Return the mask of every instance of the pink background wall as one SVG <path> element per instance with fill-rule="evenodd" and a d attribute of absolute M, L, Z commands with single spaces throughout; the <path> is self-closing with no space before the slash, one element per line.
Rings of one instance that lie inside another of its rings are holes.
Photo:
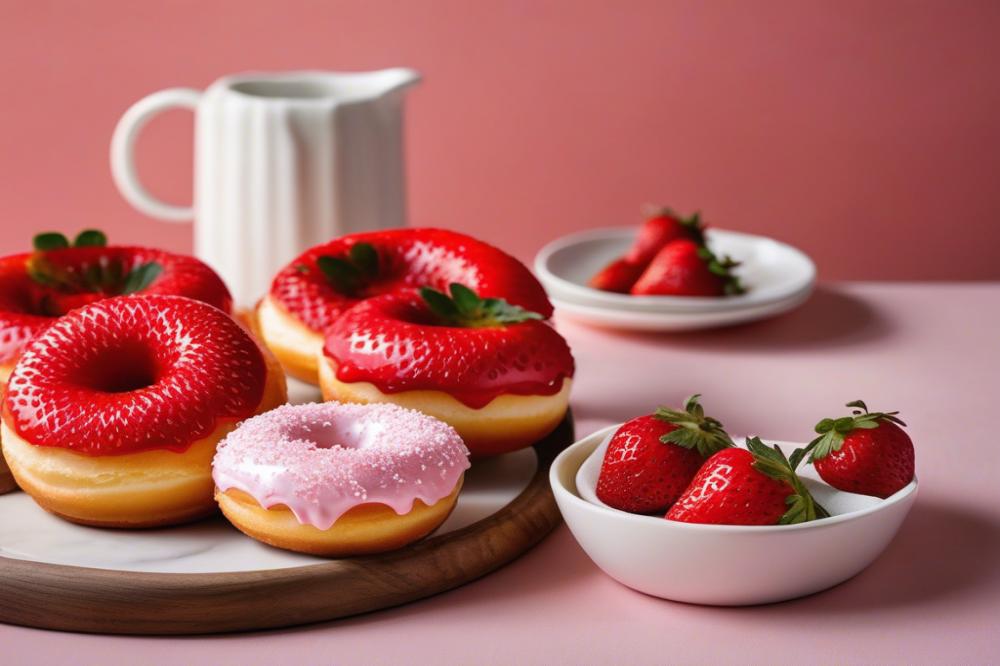
<path fill-rule="evenodd" d="M 247 69 L 416 67 L 427 77 L 410 99 L 408 127 L 411 221 L 465 229 L 529 258 L 544 241 L 575 229 L 635 222 L 639 203 L 658 200 L 684 211 L 700 208 L 716 225 L 772 235 L 796 244 L 816 256 L 825 279 L 999 278 L 1000 207 L 1000 2 L 897 1 L 623 2 L 352 1 L 348 2 L 175 0 L 170 2 L 0 0 L 0 252 L 18 251 L 35 230 L 102 226 L 116 241 L 158 244 L 180 251 L 190 248 L 190 229 L 143 218 L 118 197 L 108 172 L 108 141 L 116 120 L 132 101 L 161 87 L 205 85 L 221 74 Z M 141 167 L 154 192 L 180 203 L 190 199 L 191 118 L 176 111 L 151 126 L 140 145 Z"/>

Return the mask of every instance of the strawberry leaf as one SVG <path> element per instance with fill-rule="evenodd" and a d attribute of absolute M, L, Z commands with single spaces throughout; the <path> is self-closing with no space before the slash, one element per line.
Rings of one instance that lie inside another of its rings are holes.
<path fill-rule="evenodd" d="M 163 269 L 159 262 L 151 261 L 135 267 L 127 275 L 122 289 L 121 294 L 130 294 L 140 292 L 144 290 L 151 285 L 156 278 L 160 275 Z"/>
<path fill-rule="evenodd" d="M 734 446 L 733 441 L 723 428 L 723 424 L 714 418 L 706 416 L 703 408 L 699 402 L 700 394 L 691 395 L 685 402 L 683 411 L 661 407 L 656 410 L 654 416 L 675 426 L 675 429 L 660 437 L 660 442 L 675 444 L 684 448 L 696 449 L 705 459 L 723 448 Z"/>
<path fill-rule="evenodd" d="M 359 270 L 348 260 L 341 258 L 323 255 L 317 258 L 316 262 L 317 266 L 334 289 L 340 293 L 349 296 L 355 294 L 361 285 L 361 275 Z"/>
<path fill-rule="evenodd" d="M 727 255 L 720 260 L 705 244 L 701 244 L 698 249 L 697 253 L 699 258 L 705 263 L 707 268 L 710 272 L 723 280 L 723 287 L 725 295 L 737 295 L 745 293 L 745 289 L 742 285 L 739 278 L 731 272 L 741 264 L 735 261 Z"/>
<path fill-rule="evenodd" d="M 348 249 L 346 257 L 337 257 L 326 255 L 319 256 L 316 260 L 316 264 L 326 280 L 337 292 L 347 296 L 354 296 L 360 291 L 372 280 L 378 277 L 379 269 L 379 261 L 376 249 L 369 243 L 356 243 Z M 296 266 L 296 270 L 303 273 L 307 273 L 309 268 L 300 264 Z"/>
<path fill-rule="evenodd" d="M 379 268 L 379 261 L 377 252 L 371 244 L 362 242 L 353 244 L 349 251 L 349 258 L 351 263 L 357 268 L 360 273 L 366 277 L 374 277 L 378 274 Z"/>
<path fill-rule="evenodd" d="M 454 326 L 476 328 L 502 326 L 520 323 L 531 320 L 543 320 L 544 316 L 498 298 L 480 298 L 472 289 L 457 283 L 451 283 L 448 295 L 430 287 L 422 287 L 419 293 L 432 313 L 446 324 Z"/>
<path fill-rule="evenodd" d="M 107 239 L 105 234 L 99 230 L 89 229 L 80 232 L 76 237 L 73 243 L 73 247 L 103 247 L 107 245 Z"/>
<path fill-rule="evenodd" d="M 420 294 L 430 310 L 435 316 L 450 323 L 455 323 L 462 317 L 461 313 L 458 307 L 454 301 L 446 295 L 436 290 L 429 287 L 424 287 L 420 289 Z"/>
<path fill-rule="evenodd" d="M 460 314 L 467 317 L 474 317 L 483 313 L 494 314 L 500 307 L 498 299 L 488 299 L 482 300 L 469 288 L 457 283 L 454 283 L 449 286 L 450 296 Z"/>
<path fill-rule="evenodd" d="M 810 455 L 810 463 L 822 459 L 834 452 L 839 451 L 843 445 L 845 436 L 858 429 L 877 429 L 882 421 L 888 421 L 903 426 L 907 425 L 897 417 L 898 412 L 883 413 L 879 412 L 869 412 L 865 403 L 859 399 L 846 404 L 847 407 L 854 408 L 851 416 L 840 417 L 836 419 L 824 418 L 815 426 L 815 431 L 822 436 L 811 441 L 804 451 Z"/>
<path fill-rule="evenodd" d="M 829 513 L 815 501 L 794 470 L 796 465 L 787 458 L 779 446 L 769 447 L 756 437 L 746 439 L 747 446 L 754 458 L 753 468 L 772 479 L 788 484 L 795 491 L 786 498 L 787 509 L 780 519 L 778 524 L 794 524 L 829 517 Z"/>
<path fill-rule="evenodd" d="M 57 232 L 47 232 L 36 235 L 33 239 L 33 246 L 36 251 L 46 251 L 60 249 L 64 249 L 70 247 L 69 242 L 65 235 Z"/>
<path fill-rule="evenodd" d="M 856 408 L 866 413 L 868 412 L 866 405 L 862 400 L 857 400 L 846 403 L 846 407 Z M 857 411 L 854 413 L 862 413 Z"/>

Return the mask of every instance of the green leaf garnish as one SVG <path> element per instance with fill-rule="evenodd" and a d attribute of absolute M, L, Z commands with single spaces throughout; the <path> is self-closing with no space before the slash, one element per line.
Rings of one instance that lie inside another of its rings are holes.
<path fill-rule="evenodd" d="M 377 252 L 371 244 L 365 243 L 356 243 L 349 249 L 346 257 L 337 257 L 326 255 L 319 256 L 316 260 L 317 266 L 327 280 L 336 291 L 347 296 L 354 296 L 370 281 L 378 277 L 379 269 L 379 261 Z M 308 267 L 300 264 L 295 268 L 303 273 L 308 272 Z"/>
<path fill-rule="evenodd" d="M 37 251 L 46 251 L 60 249 L 64 249 L 70 247 L 69 242 L 65 235 L 57 232 L 46 232 L 36 235 L 33 239 L 33 248 Z"/>
<path fill-rule="evenodd" d="M 703 244 L 698 249 L 698 255 L 705 263 L 709 271 L 713 274 L 723 279 L 724 283 L 724 291 L 725 295 L 737 295 L 745 293 L 746 289 L 742 285 L 739 277 L 733 274 L 733 269 L 739 266 L 740 262 L 734 261 L 730 256 L 725 256 L 721 259 L 710 250 L 707 246 Z"/>
<path fill-rule="evenodd" d="M 457 323 L 462 316 L 459 308 L 453 300 L 443 293 L 428 287 L 423 287 L 420 291 L 421 296 L 433 314 L 439 318 L 447 321 L 450 323 Z"/>
<path fill-rule="evenodd" d="M 449 325 L 474 328 L 500 326 L 519 323 L 530 320 L 543 320 L 544 316 L 498 298 L 481 298 L 471 289 L 458 283 L 451 283 L 449 287 L 450 296 L 430 287 L 422 287 L 419 293 L 431 312 L 440 320 Z"/>
<path fill-rule="evenodd" d="M 73 247 L 103 247 L 107 245 L 107 238 L 105 234 L 99 230 L 89 229 L 80 232 L 76 237 L 73 243 Z"/>
<path fill-rule="evenodd" d="M 663 436 L 659 440 L 664 443 L 672 443 L 688 449 L 696 449 L 702 456 L 707 458 L 721 449 L 734 446 L 732 439 L 724 429 L 722 423 L 711 417 L 705 416 L 704 409 L 699 403 L 700 393 L 687 398 L 682 411 L 659 407 L 653 416 L 678 427 Z"/>
<path fill-rule="evenodd" d="M 142 291 L 148 287 L 162 272 L 162 267 L 158 262 L 152 261 L 135 267 L 127 275 L 122 289 L 121 294 L 130 294 Z"/>
<path fill-rule="evenodd" d="M 746 439 L 746 446 L 754 457 L 753 468 L 773 479 L 784 482 L 791 486 L 794 492 L 786 498 L 787 509 L 779 521 L 779 524 L 794 524 L 829 517 L 829 513 L 815 501 L 811 494 L 794 471 L 795 467 L 777 445 L 770 447 L 766 445 L 757 437 Z"/>
<path fill-rule="evenodd" d="M 836 419 L 824 418 L 815 426 L 815 431 L 819 436 L 812 440 L 802 451 L 801 455 L 797 455 L 800 450 L 794 452 L 791 459 L 796 468 L 803 457 L 809 453 L 811 463 L 821 459 L 842 448 L 846 436 L 856 429 L 876 429 L 881 421 L 888 421 L 906 427 L 905 423 L 897 417 L 898 411 L 885 413 L 879 412 L 869 412 L 864 402 L 859 399 L 845 404 L 853 409 L 851 416 L 840 417 Z"/>
<path fill-rule="evenodd" d="M 345 295 L 354 295 L 361 285 L 361 275 L 357 268 L 348 260 L 324 255 L 317 258 L 316 262 L 318 267 L 328 282 L 333 286 L 335 290 Z"/>
<path fill-rule="evenodd" d="M 357 243 L 350 247 L 349 254 L 350 260 L 363 276 L 372 277 L 378 275 L 379 264 L 377 251 L 370 243 Z"/>

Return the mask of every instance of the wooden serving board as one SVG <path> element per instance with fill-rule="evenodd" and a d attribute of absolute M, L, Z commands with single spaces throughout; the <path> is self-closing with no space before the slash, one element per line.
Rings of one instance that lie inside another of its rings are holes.
<path fill-rule="evenodd" d="M 559 523 L 560 517 L 548 481 L 549 466 L 557 453 L 574 441 L 573 418 L 570 414 L 556 431 L 533 447 L 538 458 L 535 473 L 518 496 L 494 513 L 460 529 L 430 537 L 398 551 L 378 555 L 330 560 L 301 566 L 255 570 L 200 573 L 172 573 L 119 570 L 73 566 L 0 556 L 0 622 L 50 629 L 96 633 L 137 634 L 199 634 L 271 628 L 323 621 L 399 605 L 455 588 L 496 570 L 533 547 Z M 143 532 L 115 532 L 121 540 Z"/>

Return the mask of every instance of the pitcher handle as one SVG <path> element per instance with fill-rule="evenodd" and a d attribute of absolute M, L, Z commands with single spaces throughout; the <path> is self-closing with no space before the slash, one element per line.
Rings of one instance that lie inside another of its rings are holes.
<path fill-rule="evenodd" d="M 194 216 L 193 206 L 177 206 L 160 201 L 151 195 L 141 183 L 135 164 L 134 156 L 136 140 L 143 127 L 158 113 L 176 107 L 195 110 L 202 95 L 201 91 L 185 88 L 172 88 L 151 94 L 132 105 L 119 120 L 112 137 L 110 154 L 112 175 L 117 188 L 125 199 L 141 212 L 167 221 L 178 222 L 191 220 Z"/>

